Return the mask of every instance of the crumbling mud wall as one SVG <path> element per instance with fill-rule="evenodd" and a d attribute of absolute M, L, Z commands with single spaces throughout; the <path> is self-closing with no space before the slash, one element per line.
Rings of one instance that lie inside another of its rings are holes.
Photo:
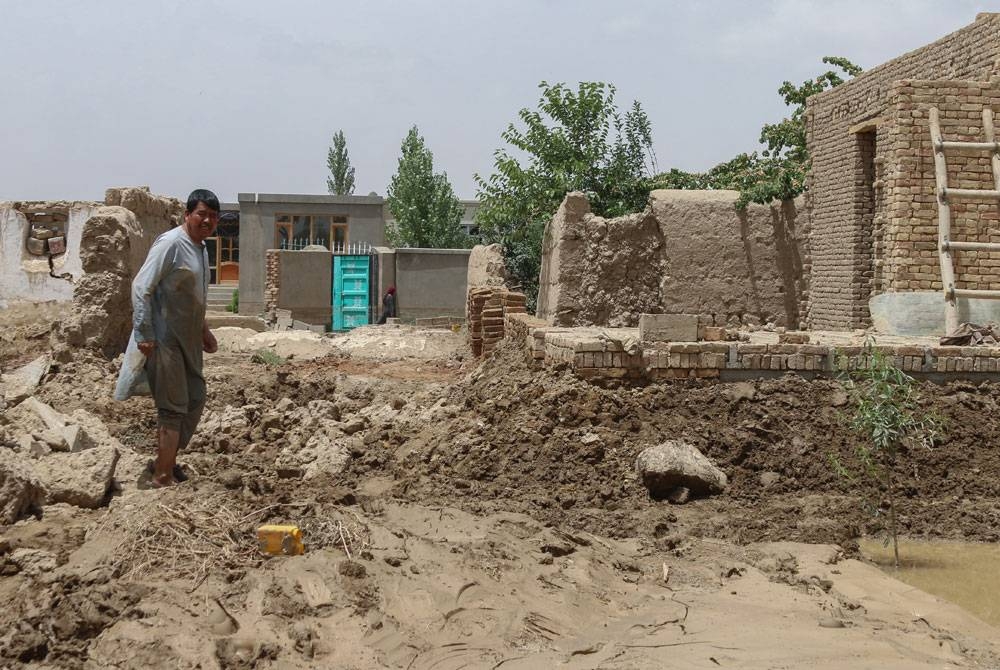
<path fill-rule="evenodd" d="M 665 242 L 664 249 L 665 271 L 661 284 L 661 308 L 665 313 L 687 313 L 713 316 L 715 325 L 753 325 L 770 323 L 796 329 L 805 310 L 808 277 L 805 218 L 798 213 L 804 208 L 801 199 L 762 205 L 751 203 L 743 212 L 735 209 L 739 194 L 734 191 L 682 191 L 655 191 L 650 197 L 650 205 Z"/>
<path fill-rule="evenodd" d="M 147 188 L 108 189 L 105 206 L 98 208 L 83 226 L 80 244 L 81 276 L 75 280 L 72 311 L 53 331 L 53 348 L 58 359 L 66 360 L 74 348 L 83 347 L 100 350 L 104 355 L 112 357 L 124 350 L 131 330 L 132 315 L 131 298 L 131 283 L 156 237 L 182 222 L 183 207 L 178 200 L 151 194 Z"/>
<path fill-rule="evenodd" d="M 981 87 L 964 85 L 962 81 L 991 82 L 997 75 L 1000 62 L 1000 14 L 981 14 L 967 27 L 870 70 L 834 89 L 809 97 L 806 116 L 807 142 L 812 164 L 807 186 L 812 262 L 808 325 L 817 329 L 851 329 L 869 326 L 868 299 L 881 290 L 914 290 L 912 282 L 933 284 L 934 264 L 924 252 L 934 253 L 933 242 L 923 238 L 936 217 L 932 171 L 930 184 L 922 177 L 930 160 L 926 110 L 930 105 L 956 105 L 955 112 L 965 112 L 966 130 L 981 125 L 981 108 L 989 102 Z M 912 220 L 919 247 L 896 246 L 896 242 L 910 242 L 907 219 Z M 914 80 L 943 80 L 952 80 L 953 86 L 938 85 L 928 88 Z M 916 250 L 921 261 L 898 261 Z"/>
<path fill-rule="evenodd" d="M 614 219 L 606 219 L 592 214 L 586 196 L 578 191 L 567 195 L 553 219 L 547 224 L 543 240 L 543 257 L 539 283 L 537 316 L 555 325 L 568 326 L 596 325 L 635 326 L 641 313 L 661 312 L 661 282 L 664 272 L 664 240 L 655 216 L 649 207 L 643 212 Z"/>
<path fill-rule="evenodd" d="M 468 263 L 467 278 L 467 289 L 486 287 L 491 288 L 501 288 L 507 286 L 509 277 L 506 266 L 501 245 L 497 244 L 489 245 L 476 245 L 471 250 Z"/>
<path fill-rule="evenodd" d="M 94 202 L 35 201 L 31 202 L 0 202 L 0 308 L 4 308 L 10 303 L 21 301 L 33 302 L 66 301 L 72 299 L 73 285 L 64 275 L 75 278 L 81 275 L 80 243 L 82 231 L 85 223 L 100 205 Z M 47 228 L 60 241 L 58 251 L 53 247 L 51 269 L 47 254 L 33 254 L 28 248 L 28 241 L 33 227 Z"/>
<path fill-rule="evenodd" d="M 744 212 L 736 210 L 737 191 L 652 191 L 648 207 L 641 213 L 609 220 L 592 215 L 583 194 L 570 194 L 546 228 L 537 316 L 555 326 L 636 326 L 641 313 L 693 313 L 708 316 L 715 326 L 770 323 L 797 328 L 806 302 L 808 273 L 807 230 L 800 219 L 801 201 L 749 206 Z"/>

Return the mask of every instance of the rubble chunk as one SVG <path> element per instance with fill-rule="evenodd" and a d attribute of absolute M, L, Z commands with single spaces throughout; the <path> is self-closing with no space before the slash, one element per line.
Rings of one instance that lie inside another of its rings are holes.
<path fill-rule="evenodd" d="M 36 475 L 30 462 L 23 456 L 8 448 L 0 447 L 0 524 L 10 524 L 39 507 L 45 498 L 45 491 L 43 485 Z"/>
<path fill-rule="evenodd" d="M 12 551 L 9 556 L 9 560 L 19 568 L 20 572 L 32 576 L 50 572 L 56 569 L 58 563 L 55 555 L 51 552 L 39 549 L 27 548 L 19 548 Z"/>
<path fill-rule="evenodd" d="M 115 446 L 106 444 L 75 453 L 65 454 L 53 454 L 39 460 L 36 472 L 47 492 L 46 503 L 55 503 L 62 502 L 85 508 L 95 508 L 103 506 L 108 489 L 112 486 L 120 451 Z"/>
<path fill-rule="evenodd" d="M 656 499 L 669 498 L 676 490 L 684 488 L 693 496 L 718 493 L 724 490 L 728 482 L 726 475 L 694 446 L 679 440 L 669 440 L 661 444 L 648 448 L 640 453 L 636 461 L 636 471 L 652 497 Z M 677 499 L 687 499 L 679 491 Z"/>
<path fill-rule="evenodd" d="M 9 407 L 15 405 L 34 394 L 42 379 L 49 369 L 50 361 L 48 356 L 41 356 L 27 364 L 9 373 L 0 375 L 0 389 L 2 389 L 2 398 Z"/>

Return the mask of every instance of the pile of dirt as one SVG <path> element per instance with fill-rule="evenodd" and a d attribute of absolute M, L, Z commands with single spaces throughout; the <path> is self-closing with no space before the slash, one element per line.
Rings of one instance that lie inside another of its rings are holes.
<path fill-rule="evenodd" d="M 847 428 L 848 398 L 841 384 L 833 380 L 809 381 L 796 376 L 737 383 L 693 382 L 607 389 L 579 380 L 568 372 L 528 370 L 517 350 L 508 350 L 487 360 L 478 370 L 454 386 L 427 423 L 403 439 L 400 447 L 372 467 L 389 469 L 398 482 L 394 491 L 410 500 L 439 501 L 482 513 L 500 510 L 524 512 L 550 523 L 563 523 L 614 536 L 663 535 L 675 516 L 684 531 L 743 542 L 780 539 L 845 543 L 876 523 L 860 503 L 854 485 L 830 467 L 831 454 L 849 463 L 856 436 Z M 1000 386 L 957 382 L 945 385 L 922 384 L 925 409 L 943 416 L 948 426 L 942 445 L 903 455 L 913 466 L 901 483 L 900 525 L 906 535 L 994 541 L 1000 539 L 1000 478 L 1000 453 L 990 447 L 1000 435 Z M 731 481 L 725 494 L 683 507 L 669 507 L 651 500 L 634 473 L 635 458 L 642 449 L 676 437 L 692 444 L 726 471 Z M 358 475 L 370 471 L 363 460 L 351 464 Z"/>

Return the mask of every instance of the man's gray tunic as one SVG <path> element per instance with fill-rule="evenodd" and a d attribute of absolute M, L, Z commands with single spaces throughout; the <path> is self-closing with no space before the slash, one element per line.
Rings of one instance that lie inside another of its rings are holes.
<path fill-rule="evenodd" d="M 204 244 L 196 244 L 188 235 L 182 225 L 159 236 L 154 242 L 132 285 L 133 329 L 129 350 L 135 350 L 135 343 L 155 340 L 159 349 L 171 349 L 183 362 L 184 370 L 177 370 L 176 374 L 196 377 L 203 381 L 203 332 L 209 276 L 208 254 Z"/>

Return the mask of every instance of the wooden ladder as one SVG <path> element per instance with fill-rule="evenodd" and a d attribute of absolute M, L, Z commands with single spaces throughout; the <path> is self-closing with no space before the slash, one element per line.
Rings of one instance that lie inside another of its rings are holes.
<path fill-rule="evenodd" d="M 993 112 L 990 108 L 985 108 L 982 113 L 985 142 L 944 141 L 941 133 L 939 110 L 933 107 L 930 111 L 930 131 L 933 144 L 938 212 L 938 249 L 945 303 L 945 334 L 951 334 L 958 326 L 957 298 L 1000 299 L 1000 290 L 956 289 L 952 251 L 1000 251 L 1000 243 L 978 242 L 951 242 L 951 220 L 950 199 L 961 199 L 1000 202 L 1000 142 L 996 141 Z M 947 165 L 945 155 L 946 150 L 984 150 L 992 153 L 991 163 L 994 186 L 993 190 L 949 188 L 947 184 Z"/>

